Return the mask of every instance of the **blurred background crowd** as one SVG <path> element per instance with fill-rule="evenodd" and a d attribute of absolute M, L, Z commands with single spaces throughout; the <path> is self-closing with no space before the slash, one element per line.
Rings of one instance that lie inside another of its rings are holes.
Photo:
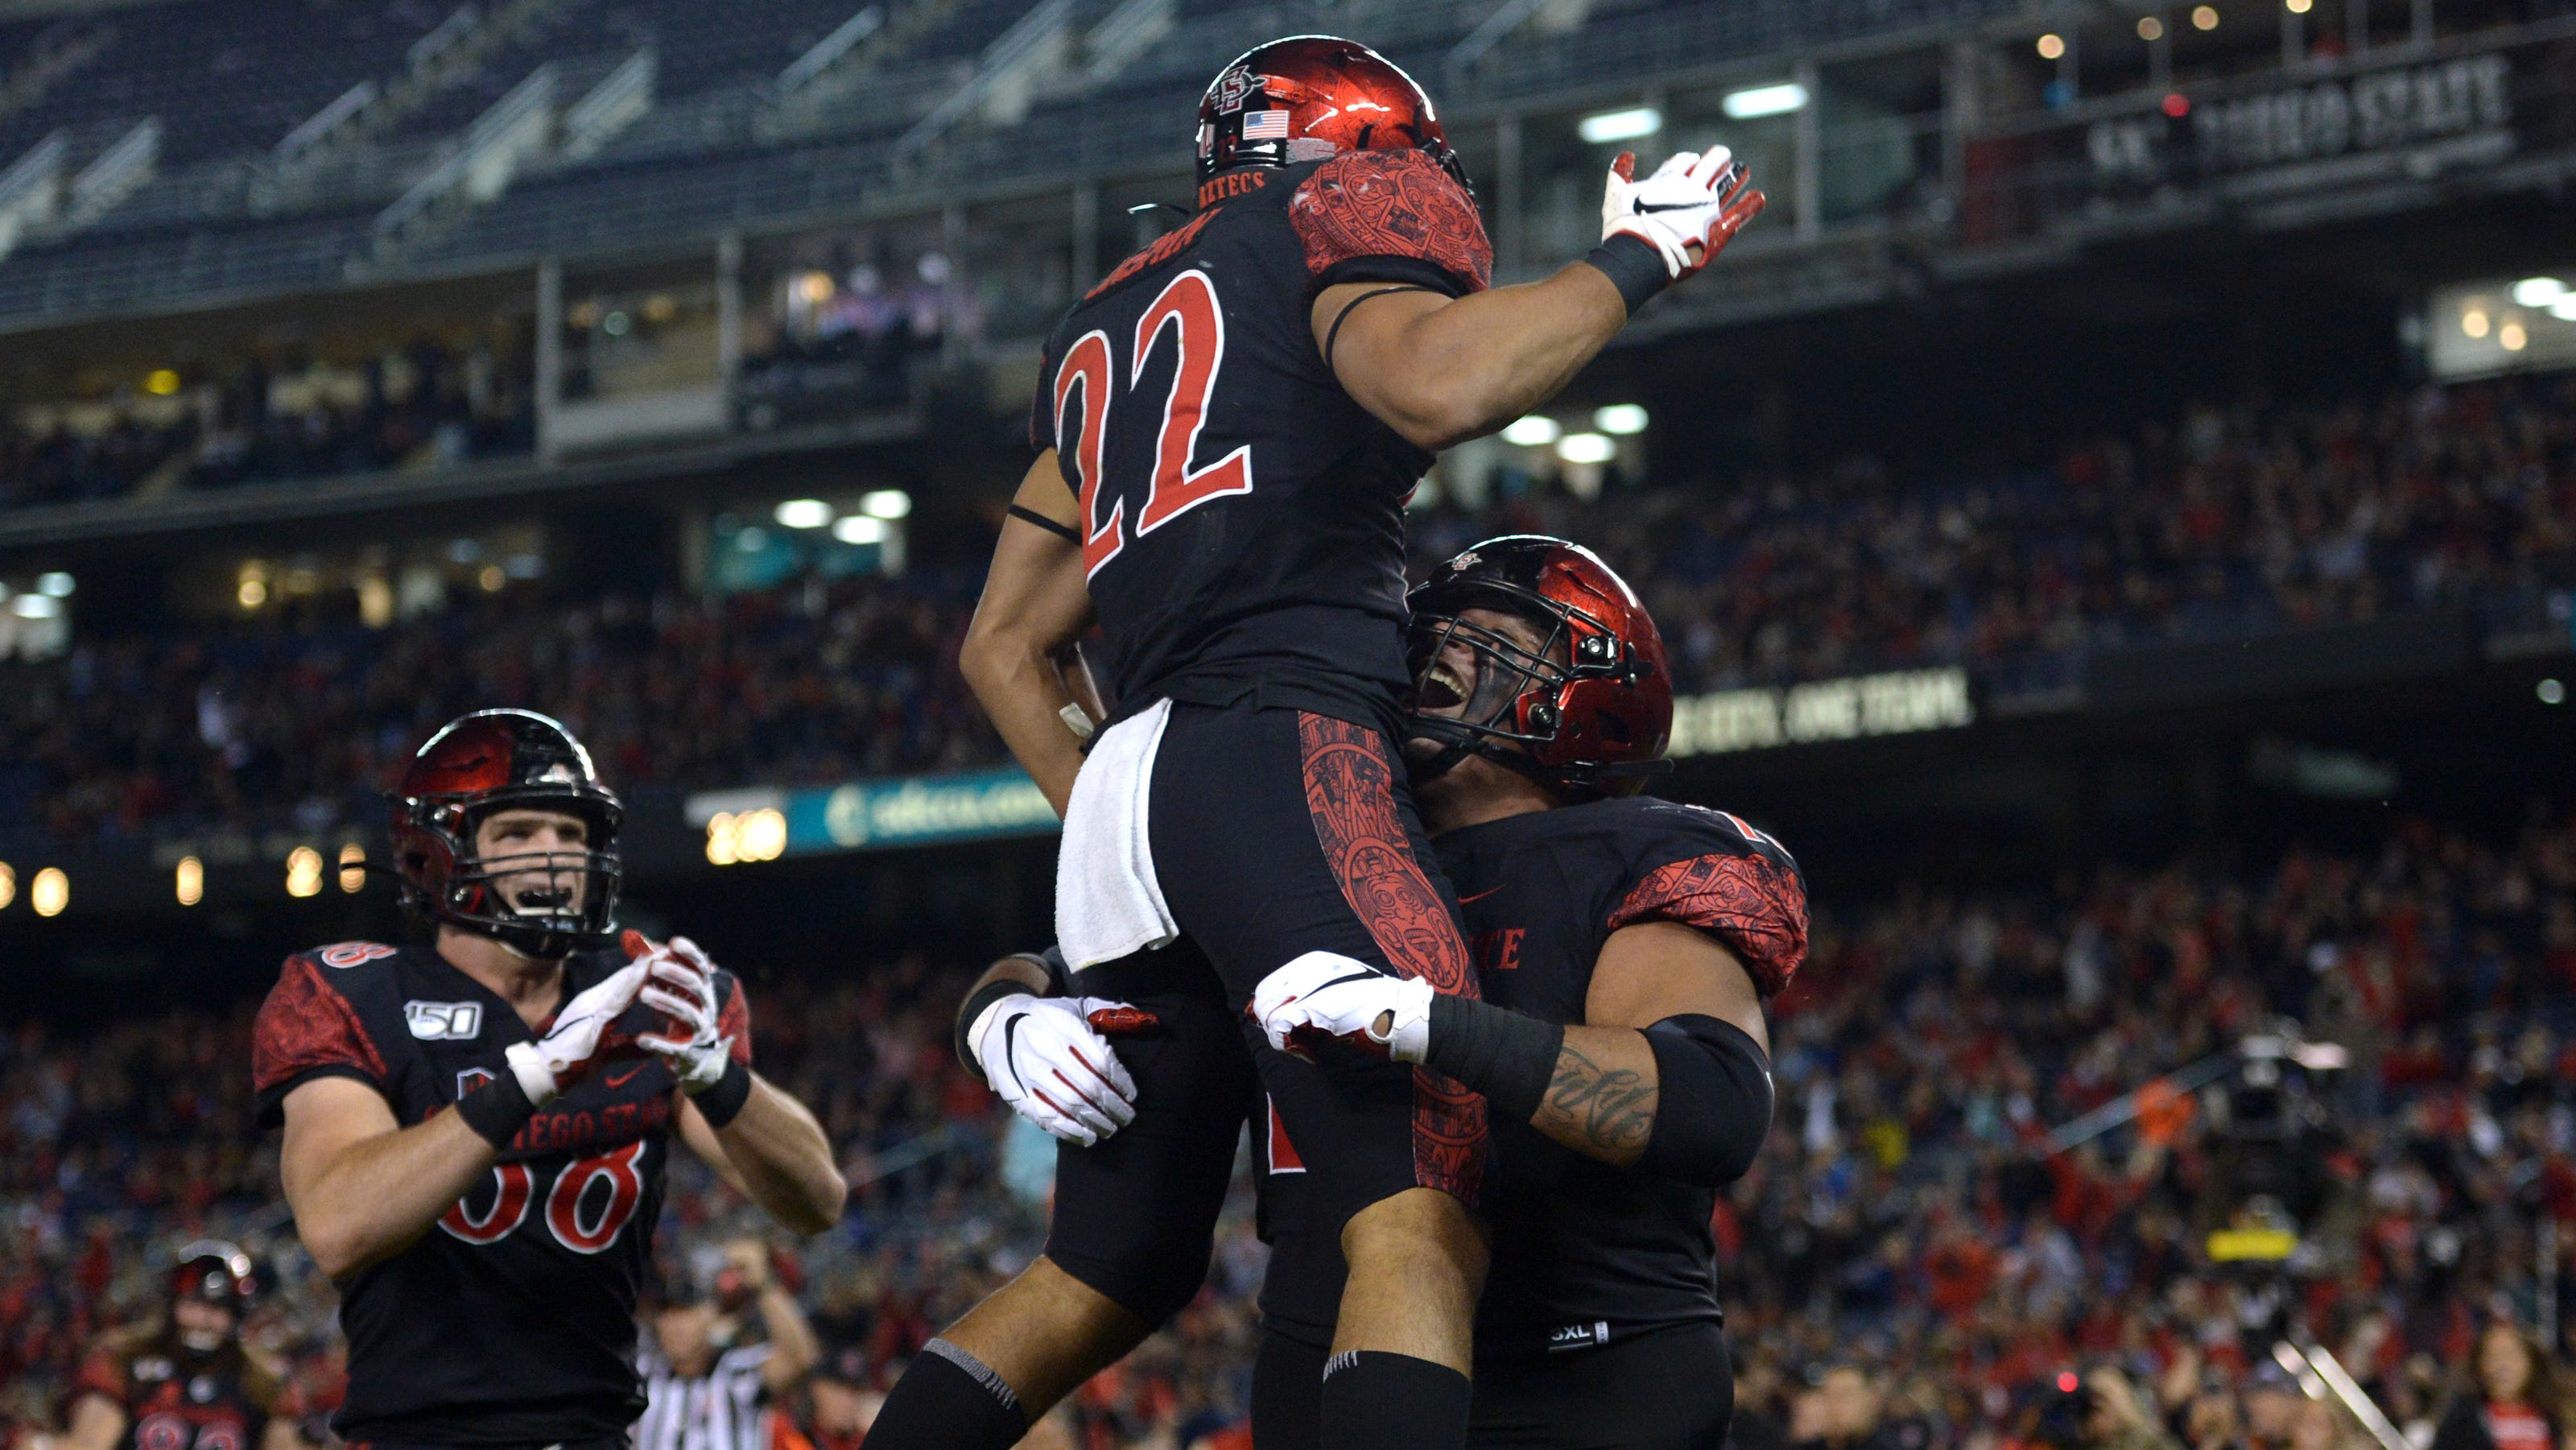
<path fill-rule="evenodd" d="M 2576 1346 L 2576 823 L 2537 818 L 2512 839 L 2476 839 L 2413 821 L 2361 858 L 2296 851 L 2255 868 L 2195 859 L 1996 893 L 1821 902 L 1811 962 L 1773 1009 L 1780 1105 L 1762 1161 L 1722 1202 L 1714 1226 L 1740 1384 L 1736 1442 L 1745 1450 L 2001 1450 L 2044 1443 L 2149 1450 L 2362 1450 L 2361 1427 L 2333 1401 L 2309 1399 L 2277 1363 L 2243 1271 L 2212 1260 L 2204 1239 L 2243 1203 L 2222 1090 L 2168 1093 L 2140 1120 L 2066 1153 L 2049 1150 L 2049 1130 L 2291 1016 L 2351 1058 L 2318 1092 L 2323 1131 L 2296 1208 L 2305 1227 L 2288 1309 L 2370 1389 L 2419 1450 L 2553 1450 L 2565 1421 L 2556 1368 Z M 1053 1150 L 954 1062 L 947 1018 L 976 965 L 909 957 L 857 971 L 748 964 L 760 1066 L 818 1111 L 857 1190 L 843 1225 L 786 1253 L 757 1242 L 755 1213 L 681 1154 L 657 1245 L 663 1283 L 646 1323 L 678 1347 L 772 1334 L 755 1306 L 774 1279 L 820 1342 L 813 1368 L 776 1399 L 778 1445 L 851 1446 L 891 1375 L 943 1324 L 1028 1261 L 1041 1242 Z M 296 1247 L 275 1196 L 275 1144 L 250 1130 L 246 1003 L 74 1029 L 19 1023 L 0 1057 L 0 1375 L 16 1425 L 52 1425 L 87 1345 L 108 1328 L 154 1314 L 166 1256 L 181 1239 L 222 1232 L 255 1247 L 274 1281 L 250 1331 L 288 1361 L 315 1439 L 336 1391 L 331 1291 Z M 1042 1428 L 1039 1444 L 1093 1450 L 1238 1446 L 1264 1252 L 1252 1233 L 1249 1178 L 1240 1180 L 1204 1294 L 1163 1333 Z M 2528 1414 L 2548 1436 L 2518 1440 Z"/>
<path fill-rule="evenodd" d="M 1499 532 L 1552 532 L 1592 544 L 1649 599 L 1685 694 L 1934 664 L 1967 665 L 1988 694 L 2079 682 L 2087 660 L 2107 652 L 2452 610 L 2499 628 L 2565 629 L 2576 568 L 2576 376 L 2559 374 L 2401 393 L 2332 407 L 2192 412 L 2065 448 L 2050 467 L 1967 469 L 1980 483 L 1903 478 L 1868 460 L 1802 479 L 1656 480 L 1581 498 L 1562 477 L 1502 470 L 1478 509 L 1449 498 L 1415 521 L 1419 567 Z M 621 791 L 827 784 L 857 776 L 997 764 L 1003 753 L 953 667 L 981 576 L 933 567 L 898 576 L 803 577 L 727 595 L 604 595 L 553 603 L 540 588 L 474 596 L 381 629 L 318 607 L 223 625 L 86 638 L 59 659 L 0 663 L 0 840 L 111 850 L 174 832 L 298 828 L 370 822 L 387 771 L 443 720 L 477 705 L 524 705 L 558 714 L 588 741 Z"/>

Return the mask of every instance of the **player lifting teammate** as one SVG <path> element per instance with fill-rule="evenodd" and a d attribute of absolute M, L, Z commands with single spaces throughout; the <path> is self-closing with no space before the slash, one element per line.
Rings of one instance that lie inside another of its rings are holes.
<path fill-rule="evenodd" d="M 350 1384 L 334 1428 L 353 1445 L 622 1447 L 643 1405 L 635 1363 L 635 1305 L 662 1199 L 668 1139 L 674 1134 L 785 1227 L 817 1233 L 835 1222 L 846 1190 L 813 1115 L 751 1071 L 748 1011 L 740 983 L 682 938 L 660 947 L 614 929 L 621 808 L 576 740 L 555 721 L 524 711 L 494 709 L 455 720 L 420 750 L 392 799 L 393 853 L 406 904 L 436 924 L 431 949 L 349 942 L 291 957 L 255 1023 L 254 1074 L 264 1120 L 284 1122 L 281 1174 L 302 1243 L 339 1288 Z"/>
<path fill-rule="evenodd" d="M 1349 41 L 1301 36 L 1259 48 L 1224 69 L 1201 102 L 1199 209 L 1190 222 L 1125 262 L 1076 306 L 1048 343 L 1032 432 L 1041 454 L 1016 497 L 963 664 L 1013 752 L 1069 806 L 1058 888 L 1058 933 L 1073 968 L 1092 969 L 1140 951 L 1176 991 L 1190 961 L 1160 947 L 1179 936 L 1210 962 L 1231 1008 L 1285 962 L 1321 959 L 1473 993 L 1465 944 L 1427 855 L 1394 748 L 1404 690 L 1403 502 L 1438 448 L 1491 430 L 1551 397 L 1653 293 L 1702 267 L 1761 206 L 1724 150 L 1676 158 L 1642 182 L 1624 156 L 1608 178 L 1603 246 L 1542 283 L 1491 290 L 1489 247 L 1428 99 L 1399 69 Z M 1484 1251 L 1466 1212 L 1483 1166 L 1483 1101 L 1436 1072 L 1385 1063 L 1310 1064 L 1264 1049 L 1260 1079 L 1307 1151 L 1316 1203 L 1354 1265 L 1322 1387 L 1322 1423 L 1335 1446 L 1438 1448 L 1464 1435 L 1472 1316 Z M 1062 1347 L 1101 1323 L 1147 1326 L 1169 1307 L 1052 1254 L 1014 1284 L 1008 1313 L 969 1315 L 898 1387 L 876 1432 L 889 1445 L 1010 1446 L 1073 1367 Z M 1083 760 L 1057 658 L 1097 607 L 1116 710 Z M 1126 1263 L 1152 1252 L 1113 1222 L 1080 1232 Z M 998 999 L 982 1002 L 969 1036 L 987 1042 L 998 1012 L 1028 1013 Z"/>
<path fill-rule="evenodd" d="M 1255 1004 L 1271 1042 L 1291 1047 L 1330 1035 L 1403 1062 L 1425 1063 L 1488 1095 L 1495 1139 L 1485 1207 L 1493 1230 L 1492 1271 L 1478 1315 L 1472 1445 L 1708 1448 L 1722 1443 L 1732 1400 L 1709 1228 L 1717 1189 L 1747 1169 L 1769 1126 L 1772 1100 L 1762 999 L 1782 988 L 1804 959 L 1807 911 L 1797 867 L 1775 841 L 1729 814 L 1634 795 L 1661 761 L 1673 707 L 1663 648 L 1652 621 L 1621 579 L 1587 551 L 1558 540 L 1515 536 L 1482 543 L 1441 567 L 1412 597 L 1417 693 L 1406 754 L 1439 858 L 1459 892 L 1485 993 L 1481 1001 L 1436 996 L 1417 984 L 1291 964 L 1263 983 Z M 1263 1194 L 1276 1249 L 1263 1295 L 1265 1338 L 1255 1384 L 1255 1431 L 1265 1450 L 1318 1444 L 1310 1380 L 1327 1355 L 1342 1274 L 1328 1222 L 1316 1219 L 1292 1124 L 1272 1133 Z"/>

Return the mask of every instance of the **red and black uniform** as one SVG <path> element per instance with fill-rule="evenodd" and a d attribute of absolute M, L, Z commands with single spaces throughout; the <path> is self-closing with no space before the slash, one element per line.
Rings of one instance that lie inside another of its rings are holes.
<path fill-rule="evenodd" d="M 1494 1241 L 1478 1322 L 1474 1445 L 1550 1443 L 1540 1427 L 1588 1415 L 1595 1431 L 1628 1408 L 1679 1424 L 1693 1410 L 1722 1424 L 1727 1402 L 1711 1225 L 1717 1190 L 1639 1169 L 1613 1167 L 1565 1148 L 1525 1122 L 1494 1122 L 1484 1210 Z M 1808 936 L 1805 891 L 1795 863 L 1776 842 L 1726 813 L 1639 796 L 1522 814 L 1443 833 L 1435 847 L 1460 895 L 1485 1001 L 1557 1024 L 1582 1024 L 1593 971 L 1608 937 L 1629 925 L 1668 920 L 1704 930 L 1734 952 L 1765 997 L 1784 987 L 1803 961 Z M 1294 1126 L 1272 1123 L 1263 1184 L 1263 1212 L 1275 1249 L 1260 1303 L 1271 1334 L 1321 1354 L 1330 1346 L 1343 1272 L 1336 1238 L 1312 1223 Z M 1634 1356 L 1603 1354 L 1651 1336 L 1657 1341 Z M 1655 1438 L 1606 1435 L 1598 1444 L 1652 1444 Z M 1718 1378 L 1677 1401 L 1684 1380 Z"/>
<path fill-rule="evenodd" d="M 1075 492 L 1089 587 L 1106 645 L 1100 662 L 1123 716 L 1173 701 L 1151 769 L 1148 832 L 1155 877 L 1181 933 L 1205 953 L 1237 1012 L 1266 974 L 1309 951 L 1335 952 L 1455 993 L 1475 990 L 1453 903 L 1438 880 L 1395 748 L 1407 688 L 1404 502 L 1432 459 L 1351 399 L 1318 352 L 1310 311 L 1322 288 L 1352 281 L 1465 295 L 1489 284 L 1490 250 L 1470 196 L 1430 153 L 1404 148 L 1225 174 L 1192 221 L 1124 262 L 1071 312 L 1047 343 L 1033 441 L 1056 449 L 1066 485 Z M 1314 1143 L 1319 1193 L 1339 1218 L 1410 1186 L 1434 1186 L 1472 1202 L 1482 1164 L 1482 1100 L 1438 1075 L 1373 1061 L 1310 1065 L 1264 1049 L 1257 1054 L 1265 1086 Z"/>
<path fill-rule="evenodd" d="M 483 1182 L 407 1249 L 342 1281 L 340 1319 L 349 1345 L 348 1394 L 333 1427 L 352 1444 L 410 1447 L 620 1444 L 645 1406 L 635 1365 L 636 1302 L 661 1204 L 676 1081 L 660 1058 L 609 1059 L 534 1114 Z M 379 1091 L 404 1127 L 425 1121 L 489 1078 L 509 1072 L 504 1049 L 537 1038 L 508 1003 L 431 950 L 354 941 L 290 957 L 255 1026 L 254 1074 L 263 1124 L 282 1122 L 282 1101 L 299 1084 L 327 1075 L 353 1078 Z M 749 1063 L 748 1009 L 737 981 L 717 972 L 723 1026 L 737 1061 Z M 565 1002 L 626 964 L 617 951 L 577 953 L 566 960 Z M 657 1030 L 664 1018 L 639 1003 L 613 1029 L 632 1036 Z"/>
<path fill-rule="evenodd" d="M 1090 592 L 1098 610 L 1109 691 L 1129 711 L 1161 698 L 1218 707 L 1250 697 L 1386 730 L 1411 679 L 1405 656 L 1405 501 L 1433 460 L 1348 396 L 1316 347 L 1310 309 L 1324 287 L 1366 281 L 1464 296 L 1489 285 L 1492 252 L 1471 197 L 1427 152 L 1383 149 L 1224 178 L 1229 195 L 1121 264 L 1071 311 L 1049 338 L 1031 425 L 1034 446 L 1057 449 L 1065 484 L 1077 494 Z"/>
<path fill-rule="evenodd" d="M 166 1332 L 135 1348 L 106 1348 L 84 1363 L 74 1388 L 74 1396 L 97 1394 L 117 1404 L 128 1417 L 121 1450 L 255 1450 L 280 1393 L 276 1379 L 233 1342 L 205 1353 L 191 1351 Z"/>

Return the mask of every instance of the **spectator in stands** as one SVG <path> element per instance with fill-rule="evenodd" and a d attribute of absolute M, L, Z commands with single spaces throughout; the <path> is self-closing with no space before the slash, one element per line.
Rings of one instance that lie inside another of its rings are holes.
<path fill-rule="evenodd" d="M 2491 1320 L 2476 1340 L 2472 1388 L 2460 1395 L 2437 1429 L 2432 1450 L 2561 1450 L 2565 1411 L 2555 1371 L 2538 1343 L 2518 1326 L 2504 1319 Z"/>

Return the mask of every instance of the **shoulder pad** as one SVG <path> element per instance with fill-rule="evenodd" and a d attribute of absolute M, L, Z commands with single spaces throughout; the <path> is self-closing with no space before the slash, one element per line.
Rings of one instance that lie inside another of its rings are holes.
<path fill-rule="evenodd" d="M 397 955 L 401 949 L 390 945 L 368 941 L 348 941 L 297 954 L 311 959 L 322 967 L 344 970 Z"/>
<path fill-rule="evenodd" d="M 1636 825 L 1651 833 L 1635 843 L 1635 875 L 1607 922 L 1610 931 L 1652 920 L 1668 920 L 1708 931 L 1736 954 L 1765 997 L 1783 990 L 1803 963 L 1808 942 L 1808 911 L 1803 879 L 1793 858 L 1772 838 L 1728 812 L 1657 801 L 1640 801 Z"/>
<path fill-rule="evenodd" d="M 1355 151 L 1323 163 L 1296 188 L 1288 207 L 1311 274 L 1321 284 L 1365 278 L 1336 275 L 1345 264 L 1373 258 L 1400 258 L 1431 264 L 1469 292 L 1484 290 L 1491 283 L 1492 249 L 1475 204 L 1462 187 L 1427 154 L 1418 150 Z"/>

